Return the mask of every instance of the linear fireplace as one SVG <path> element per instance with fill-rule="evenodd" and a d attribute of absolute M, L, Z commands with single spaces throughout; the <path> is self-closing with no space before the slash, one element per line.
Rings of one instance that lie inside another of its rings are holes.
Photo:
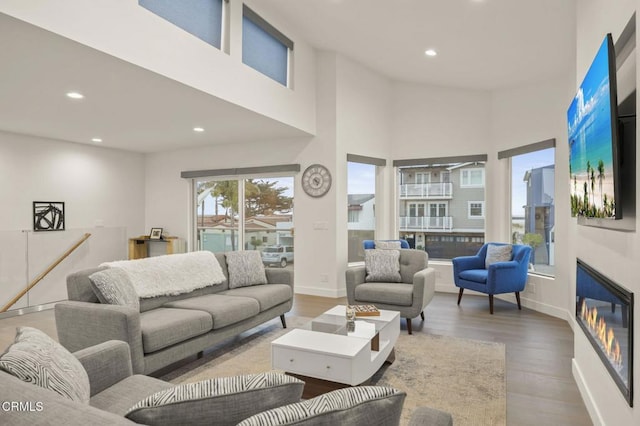
<path fill-rule="evenodd" d="M 579 259 L 577 259 L 576 288 L 576 319 L 610 374 L 630 405 L 633 406 L 633 294 L 600 273 Z"/>

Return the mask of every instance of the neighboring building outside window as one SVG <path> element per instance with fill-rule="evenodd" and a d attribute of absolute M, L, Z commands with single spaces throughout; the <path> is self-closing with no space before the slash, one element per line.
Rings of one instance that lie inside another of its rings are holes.
<path fill-rule="evenodd" d="M 398 167 L 399 179 L 398 199 L 399 209 L 399 237 L 408 240 L 411 247 L 428 251 L 430 259 L 450 259 L 458 256 L 475 254 L 484 242 L 485 223 L 484 212 L 484 162 L 453 162 L 449 163 L 428 164 Z"/>
<path fill-rule="evenodd" d="M 512 242 L 518 244 L 529 244 L 533 250 L 530 262 L 534 272 L 546 275 L 555 276 L 555 148 L 549 148 L 511 157 L 511 211 L 512 215 L 511 226 Z"/>
<path fill-rule="evenodd" d="M 363 240 L 375 240 L 375 195 L 376 165 L 347 161 L 347 194 L 348 221 L 347 225 L 348 235 L 348 263 L 364 261 L 364 257 Z"/>

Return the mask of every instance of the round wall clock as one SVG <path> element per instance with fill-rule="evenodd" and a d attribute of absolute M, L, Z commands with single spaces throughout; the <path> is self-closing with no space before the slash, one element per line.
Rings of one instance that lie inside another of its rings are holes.
<path fill-rule="evenodd" d="M 329 171 L 325 166 L 318 164 L 313 164 L 304 171 L 302 177 L 302 188 L 307 194 L 313 197 L 321 197 L 327 193 L 331 187 L 332 181 L 331 175 Z"/>

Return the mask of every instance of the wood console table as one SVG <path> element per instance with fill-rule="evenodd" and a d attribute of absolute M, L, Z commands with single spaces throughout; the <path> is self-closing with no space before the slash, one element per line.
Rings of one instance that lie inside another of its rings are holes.
<path fill-rule="evenodd" d="M 160 244 L 164 245 L 164 250 L 162 250 L 162 254 L 172 254 L 178 252 L 178 245 L 179 237 L 164 236 L 162 239 L 150 239 L 148 235 L 144 235 L 138 237 L 129 239 L 128 248 L 128 256 L 129 260 L 144 258 L 149 257 L 149 249 L 151 244 Z"/>

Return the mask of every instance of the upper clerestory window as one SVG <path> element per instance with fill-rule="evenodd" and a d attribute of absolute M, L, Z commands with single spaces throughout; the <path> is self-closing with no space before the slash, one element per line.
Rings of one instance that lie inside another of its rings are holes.
<path fill-rule="evenodd" d="M 245 5 L 243 5 L 242 50 L 242 62 L 285 86 L 290 87 L 289 71 L 290 67 L 290 52 L 293 51 L 294 43 L 288 38 Z"/>
<path fill-rule="evenodd" d="M 138 0 L 139 5 L 206 42 L 220 49 L 221 45 L 222 33 L 223 0 L 188 0 L 184 1 L 166 0 Z"/>

